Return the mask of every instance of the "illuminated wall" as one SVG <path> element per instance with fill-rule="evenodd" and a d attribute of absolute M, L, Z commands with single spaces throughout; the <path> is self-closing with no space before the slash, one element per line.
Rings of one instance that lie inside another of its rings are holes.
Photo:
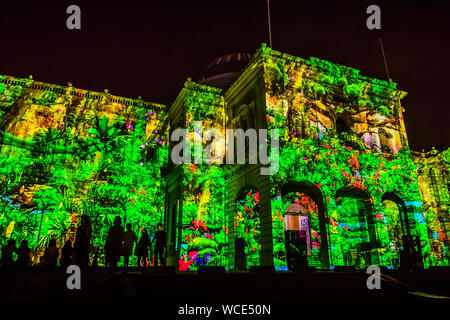
<path fill-rule="evenodd" d="M 278 128 L 281 132 L 280 172 L 272 178 L 276 190 L 280 190 L 282 185 L 297 181 L 303 181 L 317 185 L 325 206 L 329 257 L 331 265 L 353 265 L 360 267 L 375 264 L 397 267 L 398 247 L 402 246 L 399 236 L 407 233 L 410 238 L 413 259 L 428 266 L 443 263 L 432 258 L 433 252 L 421 203 L 418 182 L 417 167 L 410 155 L 403 121 L 401 100 L 406 93 L 396 89 L 396 84 L 361 76 L 357 70 L 315 58 L 306 60 L 280 53 L 263 47 L 264 75 L 266 84 L 267 120 L 270 128 Z M 292 201 L 276 191 L 273 197 L 272 212 L 275 217 Z M 402 211 L 383 206 L 383 200 L 395 198 Z M 391 230 L 397 226 L 399 219 L 403 219 L 403 229 L 396 232 Z M 280 225 L 274 224 L 273 234 L 279 233 Z M 279 238 L 274 238 L 275 247 L 280 247 Z"/>
<path fill-rule="evenodd" d="M 156 223 L 163 220 L 164 192 L 160 169 L 167 159 L 166 136 L 158 133 L 165 118 L 165 106 L 111 95 L 107 91 L 100 93 L 77 89 L 71 86 L 61 86 L 42 83 L 34 80 L 0 76 L 0 121 L 1 127 L 0 144 L 0 240 L 3 245 L 11 236 L 19 243 L 23 240 L 27 240 L 31 248 L 35 249 L 34 263 L 51 237 L 56 239 L 60 247 L 68 239 L 73 240 L 80 215 L 84 213 L 90 216 L 93 224 L 93 253 L 98 252 L 99 264 L 103 262 L 103 249 L 105 238 L 115 216 L 120 216 L 123 222 L 130 222 L 138 236 L 144 228 L 153 233 Z"/>
<path fill-rule="evenodd" d="M 245 248 L 246 265 L 249 267 L 260 265 L 260 252 L 261 248 L 260 237 L 261 232 L 260 227 L 259 192 L 255 188 L 250 188 L 243 191 L 242 193 L 236 201 L 235 206 L 236 213 L 234 217 L 234 228 L 235 236 L 244 238 Z"/>
<path fill-rule="evenodd" d="M 430 152 L 415 152 L 414 157 L 419 169 L 419 186 L 423 204 L 423 215 L 426 221 L 428 236 L 430 240 L 431 251 L 427 259 L 439 265 L 448 265 L 450 257 L 448 241 L 449 237 L 450 225 L 448 209 L 450 197 L 449 192 L 450 181 L 449 178 L 450 156 L 450 149 L 438 151 L 433 148 Z"/>
<path fill-rule="evenodd" d="M 169 117 L 175 116 L 171 121 L 171 129 L 185 129 L 189 132 L 188 136 L 189 140 L 187 147 L 190 151 L 192 156 L 191 164 L 181 164 L 177 167 L 181 169 L 173 179 L 171 175 L 166 177 L 169 202 L 168 208 L 172 208 L 175 202 L 181 213 L 178 217 L 168 221 L 169 234 L 174 232 L 172 241 L 176 243 L 176 248 L 169 247 L 169 256 L 175 255 L 181 271 L 195 271 L 200 266 L 208 266 L 227 265 L 226 253 L 228 244 L 227 237 L 228 231 L 223 203 L 224 199 L 225 186 L 224 182 L 225 174 L 223 169 L 213 163 L 215 158 L 220 159 L 223 152 L 221 143 L 214 143 L 211 155 L 213 159 L 207 162 L 202 160 L 203 149 L 208 143 L 203 140 L 205 132 L 209 129 L 215 129 L 224 134 L 224 103 L 220 89 L 199 85 L 188 81 L 176 101 L 171 107 Z M 172 186 L 177 186 L 176 200 L 172 202 L 171 191 Z M 170 167 L 173 173 L 175 167 Z M 171 145 L 172 149 L 176 142 Z"/>
<path fill-rule="evenodd" d="M 195 271 L 201 266 L 235 267 L 235 238 L 244 238 L 247 267 L 273 263 L 277 268 L 286 269 L 285 216 L 293 205 L 302 207 L 301 215 L 307 217 L 309 227 L 307 260 L 310 267 L 327 268 L 338 265 L 349 265 L 362 268 L 372 263 L 397 268 L 402 265 L 400 254 L 406 251 L 419 266 L 448 265 L 448 151 L 432 157 L 411 157 L 404 125 L 402 99 L 407 93 L 397 89 L 397 84 L 362 76 L 357 70 L 315 58 L 303 59 L 272 50 L 263 45 L 232 86 L 225 90 L 197 84 L 189 79 L 167 113 L 165 106 L 111 95 L 107 91 L 100 93 L 12 77 L 0 77 L 0 239 L 3 245 L 11 236 L 19 242 L 25 238 L 38 253 L 54 237 L 60 246 L 67 238 L 73 240 L 80 214 L 86 213 L 92 218 L 94 229 L 93 247 L 102 265 L 102 248 L 110 225 L 115 215 L 132 224 L 137 235 L 146 228 L 152 235 L 157 222 L 164 221 L 168 236 L 167 262 L 183 271 Z M 224 165 L 215 162 L 223 159 L 227 147 L 224 141 L 213 141 L 212 160 L 205 161 L 200 152 L 210 143 L 203 140 L 206 129 L 214 129 L 225 135 L 225 129 L 243 127 L 280 129 L 280 166 L 277 173 L 269 177 L 258 176 L 254 165 Z M 191 163 L 175 164 L 168 157 L 177 142 L 166 143 L 177 127 L 189 130 Z"/>

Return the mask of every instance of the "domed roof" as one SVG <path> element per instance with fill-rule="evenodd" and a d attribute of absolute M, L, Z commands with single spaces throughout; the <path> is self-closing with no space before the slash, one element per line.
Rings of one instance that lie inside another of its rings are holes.
<path fill-rule="evenodd" d="M 199 82 L 208 85 L 221 88 L 228 88 L 237 77 L 239 73 L 248 63 L 251 59 L 252 55 L 248 53 L 232 53 L 217 58 L 210 62 L 203 74 Z"/>

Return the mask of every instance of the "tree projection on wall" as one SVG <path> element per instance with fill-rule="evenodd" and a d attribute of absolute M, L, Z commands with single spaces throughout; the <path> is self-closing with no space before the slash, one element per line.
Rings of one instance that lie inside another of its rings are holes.
<path fill-rule="evenodd" d="M 248 267 L 260 265 L 261 236 L 260 227 L 260 219 L 259 192 L 254 188 L 249 188 L 244 190 L 240 196 L 236 199 L 235 206 L 236 213 L 234 217 L 234 223 L 235 237 L 243 238 L 245 242 L 245 254 Z"/>
<path fill-rule="evenodd" d="M 393 201 L 389 200 L 385 200 L 382 202 L 384 209 L 383 214 L 379 214 L 375 217 L 384 223 L 384 230 L 388 232 L 382 234 L 386 237 L 384 239 L 380 239 L 383 245 L 384 254 L 383 257 L 389 265 L 394 267 L 398 267 L 400 260 L 400 250 L 404 250 L 403 239 L 404 234 L 405 236 L 404 227 L 404 222 L 398 204 Z"/>
<path fill-rule="evenodd" d="M 419 184 L 423 205 L 423 217 L 426 222 L 428 236 L 430 240 L 431 253 L 424 257 L 429 260 L 432 265 L 449 265 L 448 231 L 450 228 L 448 213 L 448 205 L 450 197 L 449 188 L 449 178 L 448 169 L 450 166 L 450 149 L 439 152 L 433 149 L 429 153 L 428 158 L 423 155 L 416 156 L 416 160 L 419 164 Z"/>
<path fill-rule="evenodd" d="M 266 96 L 267 121 L 270 129 L 280 129 L 280 169 L 276 175 L 270 176 L 273 183 L 272 217 L 280 215 L 281 187 L 294 181 L 304 181 L 316 185 L 320 192 L 327 211 L 326 228 L 330 238 L 329 253 L 331 265 L 344 265 L 343 244 L 353 247 L 351 239 L 341 244 L 340 234 L 346 234 L 344 229 L 360 225 L 357 214 L 338 222 L 339 212 L 350 206 L 337 200 L 336 193 L 341 188 L 352 188 L 367 193 L 371 201 L 371 213 L 374 223 L 375 238 L 371 242 L 371 262 L 383 265 L 392 265 L 392 259 L 384 259 L 385 249 L 380 243 L 389 237 L 384 221 L 376 218 L 385 215 L 381 199 L 386 192 L 392 192 L 403 198 L 408 208 L 408 219 L 411 235 L 421 239 L 421 249 L 426 267 L 435 263 L 426 258 L 430 253 L 430 240 L 422 211 L 417 178 L 417 167 L 412 160 L 406 141 L 400 102 L 405 93 L 396 89 L 394 83 L 390 86 L 385 82 L 360 76 L 357 70 L 314 58 L 306 60 L 291 56 L 263 47 L 264 76 L 267 89 Z M 367 132 L 379 138 L 381 146 L 376 148 L 361 137 Z M 274 248 L 279 248 L 283 245 L 281 237 L 274 236 Z M 355 239 L 365 239 L 366 235 L 356 236 L 360 228 L 353 230 Z M 273 234 L 277 235 L 277 230 L 275 218 Z M 346 124 L 338 129 L 338 122 Z M 360 262 L 369 258 L 359 257 Z M 275 258 L 278 263 L 278 253 Z"/>
<path fill-rule="evenodd" d="M 365 268 L 371 264 L 370 257 L 370 252 L 371 248 L 370 244 L 369 229 L 367 218 L 368 213 L 363 199 L 347 197 L 339 197 L 337 200 L 337 209 L 335 219 L 331 222 L 337 233 L 331 232 L 331 245 L 338 248 L 337 252 L 341 254 L 334 259 L 343 261 L 343 265 L 352 266 L 356 266 L 360 268 Z"/>
<path fill-rule="evenodd" d="M 226 253 L 228 244 L 227 239 L 228 230 L 223 208 L 224 176 L 220 168 L 213 166 L 197 166 L 193 164 L 191 165 L 186 165 L 185 170 L 190 173 L 186 177 L 186 181 L 189 181 L 185 190 L 185 201 L 183 205 L 182 230 L 182 242 L 180 256 L 181 257 L 179 267 L 180 271 L 193 271 L 197 270 L 199 266 L 206 266 L 227 265 Z"/>
<path fill-rule="evenodd" d="M 181 237 L 179 268 L 180 271 L 195 271 L 201 266 L 228 266 L 227 253 L 228 249 L 228 228 L 225 211 L 225 170 L 214 163 L 214 159 L 222 157 L 222 145 L 212 141 L 211 160 L 206 157 L 196 149 L 196 145 L 203 149 L 207 144 L 202 137 L 208 129 L 214 129 L 223 132 L 224 128 L 223 121 L 223 101 L 220 95 L 221 90 L 195 84 L 189 83 L 189 87 L 184 89 L 186 117 L 185 127 L 190 133 L 190 143 L 191 153 L 195 159 L 200 159 L 199 163 L 195 163 L 182 165 L 184 175 L 183 184 L 184 188 L 182 216 Z M 201 120 L 201 124 L 196 122 Z"/>
<path fill-rule="evenodd" d="M 80 216 L 87 213 L 93 224 L 92 252 L 102 265 L 105 238 L 114 218 L 120 216 L 123 222 L 131 222 L 136 233 L 145 230 L 153 233 L 157 222 L 167 221 L 166 202 L 166 173 L 172 169 L 181 171 L 175 215 L 179 215 L 174 231 L 180 270 L 196 271 L 200 266 L 232 266 L 233 252 L 229 250 L 229 227 L 234 226 L 234 236 L 246 239 L 247 266 L 262 264 L 261 238 L 259 197 L 265 194 L 272 216 L 273 259 L 275 266 L 287 266 L 284 233 L 286 208 L 293 204 L 302 205 L 309 220 L 311 248 L 308 263 L 318 268 L 339 265 L 354 265 L 361 268 L 370 263 L 396 268 L 405 236 L 416 244 L 417 261 L 425 266 L 448 265 L 448 248 L 445 243 L 445 224 L 436 199 L 448 202 L 448 192 L 442 192 L 442 183 L 435 184 L 418 169 L 430 172 L 427 166 L 413 162 L 406 137 L 401 99 L 406 95 L 395 83 L 362 76 L 358 70 L 315 58 L 303 59 L 275 51 L 263 45 L 253 59 L 257 59 L 255 77 L 263 77 L 264 85 L 250 88 L 255 97 L 254 123 L 268 129 L 278 129 L 280 134 L 279 170 L 269 178 L 270 187 L 256 191 L 256 181 L 246 181 L 248 189 L 236 199 L 230 198 L 229 172 L 240 172 L 220 162 L 226 150 L 226 142 L 212 139 L 210 157 L 198 152 L 211 144 L 204 139 L 205 130 L 214 129 L 223 135 L 232 121 L 234 104 L 243 101 L 226 101 L 231 93 L 188 81 L 173 106 L 180 108 L 174 123 L 168 121 L 164 106 L 133 99 L 118 98 L 105 91 L 101 93 L 41 83 L 33 80 L 0 76 L 0 245 L 11 237 L 19 241 L 26 238 L 35 251 L 34 263 L 50 239 L 55 238 L 60 246 L 68 239 L 73 240 Z M 169 161 L 168 133 L 179 127 L 189 131 L 191 153 L 195 161 L 174 166 Z M 312 192 L 292 188 L 287 194 L 282 190 L 297 183 L 307 184 Z M 404 204 L 386 202 L 385 194 L 394 194 Z M 442 155 L 441 168 L 448 168 L 448 152 Z M 228 91 L 245 89 L 237 82 Z M 242 72 L 252 74 L 251 67 Z"/>
<path fill-rule="evenodd" d="M 308 252 L 307 257 L 308 265 L 318 268 L 323 268 L 321 253 L 322 248 L 321 243 L 321 235 L 319 223 L 319 216 L 318 207 L 313 198 L 302 192 L 292 192 L 283 197 L 283 200 L 281 197 L 272 201 L 273 209 L 275 213 L 272 218 L 274 245 L 274 263 L 276 267 L 286 267 L 286 252 L 284 231 L 285 229 L 285 222 L 284 217 L 292 205 L 299 205 L 302 209 L 301 216 L 308 216 L 309 234 L 309 242 L 310 252 Z"/>
<path fill-rule="evenodd" d="M 108 229 L 115 216 L 120 216 L 123 222 L 131 222 L 136 233 L 144 229 L 154 230 L 157 222 L 163 221 L 164 193 L 160 170 L 167 159 L 166 137 L 157 134 L 157 127 L 165 116 L 146 106 L 139 100 L 127 105 L 116 102 L 117 98 L 109 95 L 106 91 L 95 99 L 81 90 L 69 87 L 64 90 L 57 86 L 45 85 L 46 90 L 36 89 L 30 79 L 14 79 L 22 85 L 2 84 L 0 88 L 2 96 L 0 103 L 2 131 L 2 143 L 0 153 L 0 186 L 1 198 L 0 239 L 3 245 L 10 236 L 19 241 L 26 239 L 34 250 L 33 262 L 37 262 L 44 248 L 52 238 L 57 240 L 57 244 L 60 248 L 66 240 L 74 240 L 76 227 L 82 214 L 87 214 L 93 223 L 92 258 L 97 257 L 99 264 L 103 263 L 103 248 Z M 159 108 L 164 106 L 153 105 Z"/>

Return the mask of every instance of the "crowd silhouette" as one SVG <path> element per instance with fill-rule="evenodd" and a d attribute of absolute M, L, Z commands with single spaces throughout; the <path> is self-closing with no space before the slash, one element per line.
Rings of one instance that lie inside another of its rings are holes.
<path fill-rule="evenodd" d="M 0 270 L 16 271 L 29 270 L 32 266 L 48 271 L 56 270 L 59 266 L 65 271 L 69 265 L 74 264 L 85 270 L 89 267 L 98 267 L 100 255 L 104 257 L 103 264 L 110 270 L 116 270 L 121 260 L 124 272 L 129 267 L 137 266 L 143 269 L 150 266 L 165 266 L 166 233 L 161 222 L 157 223 L 157 228 L 152 241 L 148 231 L 142 228 L 140 238 L 136 234 L 131 223 L 127 223 L 124 230 L 121 218 L 117 216 L 109 230 L 104 248 L 92 248 L 92 227 L 88 215 L 82 215 L 75 236 L 73 246 L 71 239 L 66 240 L 62 248 L 58 248 L 56 239 L 50 239 L 42 255 L 33 255 L 33 251 L 26 240 L 22 241 L 17 248 L 15 239 L 9 238 L 1 250 Z"/>

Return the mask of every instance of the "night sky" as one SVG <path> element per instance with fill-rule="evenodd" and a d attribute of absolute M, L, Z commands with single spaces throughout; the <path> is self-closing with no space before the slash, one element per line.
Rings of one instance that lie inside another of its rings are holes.
<path fill-rule="evenodd" d="M 24 77 L 32 74 L 36 80 L 64 85 L 71 81 L 75 87 L 98 91 L 107 88 L 113 94 L 133 98 L 140 96 L 147 101 L 168 104 L 175 99 L 185 80 L 190 77 L 197 81 L 208 63 L 217 57 L 232 52 L 255 52 L 262 42 L 268 43 L 267 8 L 265 0 L 210 1 L 112 1 L 108 2 L 71 0 L 54 2 L 38 1 L 28 4 L 21 1 L 3 1 L 0 5 L 0 74 Z M 408 92 L 403 104 L 406 110 L 405 119 L 410 145 L 415 150 L 427 149 L 450 142 L 449 104 L 450 80 L 450 2 L 440 1 L 299 1 L 271 0 L 273 49 L 304 58 L 313 56 L 359 69 L 363 75 L 386 79 L 384 64 L 378 40 L 382 36 L 391 77 L 401 89 Z M 366 7 L 374 3 L 381 7 L 382 30 L 376 31 L 366 29 Z M 81 7 L 81 31 L 66 29 L 66 7 L 75 3 Z"/>

